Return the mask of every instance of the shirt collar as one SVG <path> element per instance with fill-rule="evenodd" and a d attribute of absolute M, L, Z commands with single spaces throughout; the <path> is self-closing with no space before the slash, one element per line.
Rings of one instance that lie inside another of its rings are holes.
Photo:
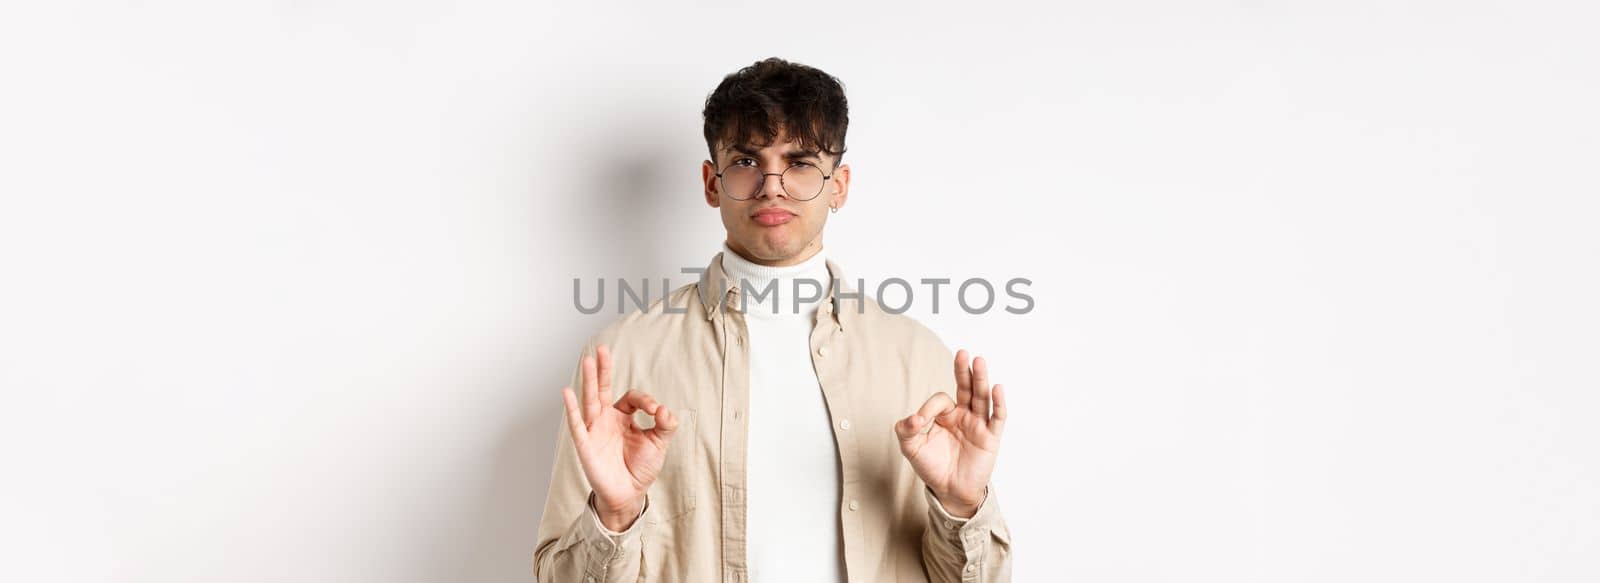
<path fill-rule="evenodd" d="M 849 286 L 840 267 L 831 258 L 824 261 L 832 281 L 818 311 L 820 319 L 822 313 L 827 313 L 842 331 L 856 321 L 864 307 L 863 293 Z M 724 252 L 718 252 L 712 259 L 702 275 L 702 279 L 695 286 L 703 306 L 706 319 L 710 320 L 719 310 L 726 309 L 737 311 L 737 300 L 728 296 L 738 293 L 738 282 L 727 275 L 722 265 Z M 844 291 L 843 295 L 838 293 L 841 287 Z"/>

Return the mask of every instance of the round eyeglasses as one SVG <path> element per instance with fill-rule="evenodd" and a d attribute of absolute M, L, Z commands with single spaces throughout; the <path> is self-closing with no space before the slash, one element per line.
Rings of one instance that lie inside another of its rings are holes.
<path fill-rule="evenodd" d="M 763 187 L 767 176 L 778 176 L 785 193 L 791 198 L 798 201 L 808 201 L 814 199 L 822 192 L 824 184 L 832 176 L 824 174 L 822 170 L 816 166 L 805 162 L 795 162 L 782 173 L 765 173 L 755 166 L 736 164 L 715 174 L 720 182 L 723 193 L 735 200 L 748 200 L 757 196 Z"/>

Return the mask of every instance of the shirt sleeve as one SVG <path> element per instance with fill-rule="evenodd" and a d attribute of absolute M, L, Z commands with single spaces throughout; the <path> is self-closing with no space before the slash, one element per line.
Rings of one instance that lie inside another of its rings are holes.
<path fill-rule="evenodd" d="M 603 525 L 593 507 L 591 494 L 587 509 L 575 519 L 563 536 L 548 547 L 547 551 L 539 554 L 536 569 L 536 581 L 599 583 L 612 583 L 637 580 L 641 564 L 641 537 L 649 527 L 643 511 L 629 528 L 621 532 L 613 532 Z M 648 510 L 649 501 L 646 495 L 645 510 Z"/>
<path fill-rule="evenodd" d="M 932 581 L 949 583 L 1006 582 L 1011 580 L 1010 537 L 991 485 L 977 511 L 971 518 L 954 517 L 944 508 L 930 489 L 924 486 L 924 494 L 928 505 L 927 524 L 923 538 L 923 557 L 925 566 Z"/>

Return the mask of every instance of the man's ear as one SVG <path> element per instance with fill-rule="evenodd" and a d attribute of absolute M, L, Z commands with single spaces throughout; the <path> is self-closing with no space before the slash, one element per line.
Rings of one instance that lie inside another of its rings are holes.
<path fill-rule="evenodd" d="M 702 177 L 704 185 L 704 195 L 706 203 L 713 208 L 720 208 L 720 196 L 717 190 L 718 184 L 716 177 L 716 169 L 714 165 L 711 161 L 707 160 L 702 162 Z"/>
<path fill-rule="evenodd" d="M 846 204 L 849 192 L 849 188 L 851 172 L 848 164 L 842 164 L 835 168 L 830 182 L 834 183 L 833 195 L 831 197 L 829 202 L 830 206 L 836 209 L 842 208 Z"/>

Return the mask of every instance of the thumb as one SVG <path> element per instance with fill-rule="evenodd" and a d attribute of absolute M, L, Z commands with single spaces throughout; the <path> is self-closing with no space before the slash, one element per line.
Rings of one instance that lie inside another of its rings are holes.
<path fill-rule="evenodd" d="M 914 414 L 895 424 L 896 433 L 900 440 L 905 441 L 915 438 L 920 432 L 926 421 L 920 414 Z"/>
<path fill-rule="evenodd" d="M 648 431 L 652 435 L 660 442 L 665 442 L 671 439 L 678 427 L 679 422 L 677 416 L 670 411 L 665 405 L 659 405 L 653 417 L 655 421 L 655 426 Z"/>

